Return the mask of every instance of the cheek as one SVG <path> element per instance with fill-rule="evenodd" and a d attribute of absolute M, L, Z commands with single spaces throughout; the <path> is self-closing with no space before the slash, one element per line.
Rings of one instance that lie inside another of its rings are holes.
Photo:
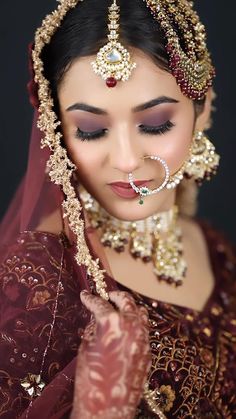
<path fill-rule="evenodd" d="M 62 131 L 67 152 L 70 159 L 75 165 L 77 167 L 79 175 L 81 175 L 81 178 L 86 178 L 90 175 L 93 174 L 96 169 L 99 170 L 98 168 L 100 163 L 99 155 L 94 144 L 89 145 L 87 142 L 83 142 L 75 137 L 76 135 L 76 127 L 67 121 L 62 114 L 61 116 L 62 126 Z"/>
<path fill-rule="evenodd" d="M 62 130 L 66 148 L 70 159 L 75 165 L 77 169 L 78 176 L 82 183 L 86 186 L 93 182 L 94 184 L 94 173 L 101 173 L 101 169 L 103 165 L 104 157 L 104 151 L 99 142 L 94 141 L 94 142 L 89 143 L 86 141 L 83 142 L 75 137 L 75 129 L 71 129 L 71 124 L 67 123 L 62 117 Z"/>
<path fill-rule="evenodd" d="M 94 173 L 99 173 L 102 167 L 103 163 L 103 157 L 101 152 L 98 147 L 94 144 L 89 144 L 85 141 L 84 143 L 79 140 L 70 140 L 66 142 L 67 151 L 71 159 L 77 168 L 79 177 L 83 182 L 83 179 L 87 179 L 88 182 L 91 177 L 94 181 Z"/>
<path fill-rule="evenodd" d="M 189 132 L 183 132 L 178 135 L 174 139 L 172 146 L 169 151 L 169 156 L 170 166 L 173 172 L 177 171 L 184 162 L 188 157 L 189 155 L 192 137 L 192 135 L 191 131 L 187 131 Z"/>
<path fill-rule="evenodd" d="M 177 126 L 173 128 L 173 131 L 166 135 L 167 136 L 163 135 L 163 141 L 160 141 L 158 148 L 158 152 L 156 149 L 156 154 L 163 158 L 167 163 L 172 174 L 178 170 L 182 165 L 187 158 L 188 158 L 192 139 L 192 126 L 188 126 L 178 127 Z"/>

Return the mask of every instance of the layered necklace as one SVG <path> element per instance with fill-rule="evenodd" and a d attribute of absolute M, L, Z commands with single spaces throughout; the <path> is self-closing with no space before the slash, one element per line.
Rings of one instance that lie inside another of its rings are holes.
<path fill-rule="evenodd" d="M 145 263 L 152 262 L 153 266 L 153 271 L 159 281 L 163 281 L 171 285 L 177 286 L 181 286 L 186 275 L 187 265 L 184 259 L 183 254 L 182 232 L 180 227 L 177 226 L 178 210 L 178 206 L 173 206 L 170 210 L 153 215 L 144 220 L 134 221 L 122 221 L 112 216 L 102 208 L 99 204 L 85 189 L 80 189 L 80 197 L 88 217 L 89 222 L 92 227 L 99 230 L 100 234 L 100 240 L 103 246 L 112 248 L 117 252 L 122 253 L 128 248 L 131 255 L 136 259 L 140 259 Z"/>

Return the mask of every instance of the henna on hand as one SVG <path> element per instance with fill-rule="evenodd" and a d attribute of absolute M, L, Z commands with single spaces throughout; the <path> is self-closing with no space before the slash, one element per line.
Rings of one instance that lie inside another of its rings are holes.
<path fill-rule="evenodd" d="M 99 297 L 85 292 L 80 293 L 83 304 L 94 314 L 94 320 L 86 328 L 83 341 L 79 350 L 75 384 L 74 406 L 71 419 L 119 419 L 132 419 L 143 393 L 144 387 L 151 364 L 151 355 L 149 343 L 148 312 L 144 307 L 138 307 L 131 296 L 127 292 L 117 291 L 109 293 L 110 299 L 116 307 Z"/>

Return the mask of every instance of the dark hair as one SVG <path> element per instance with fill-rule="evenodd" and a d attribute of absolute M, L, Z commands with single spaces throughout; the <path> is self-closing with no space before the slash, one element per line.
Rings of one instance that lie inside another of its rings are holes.
<path fill-rule="evenodd" d="M 75 59 L 91 55 L 95 55 L 98 51 L 107 41 L 107 23 L 108 9 L 111 4 L 111 0 L 84 0 L 78 2 L 77 6 L 68 12 L 61 25 L 53 36 L 49 44 L 45 46 L 42 52 L 42 57 L 44 64 L 44 69 L 45 77 L 49 80 L 56 109 L 58 105 L 57 98 L 57 90 L 66 72 Z M 165 40 L 158 24 L 152 16 L 150 11 L 145 4 L 143 0 L 119 0 L 119 4 L 121 9 L 120 22 L 120 38 L 125 47 L 134 47 L 141 50 L 145 53 L 161 68 L 169 72 L 168 57 L 165 47 Z M 204 99 L 195 103 L 195 113 L 199 113 L 204 103 Z"/>

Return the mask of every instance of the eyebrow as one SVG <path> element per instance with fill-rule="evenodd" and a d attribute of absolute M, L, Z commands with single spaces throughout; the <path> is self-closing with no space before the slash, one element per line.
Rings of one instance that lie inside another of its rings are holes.
<path fill-rule="evenodd" d="M 132 109 L 133 112 L 139 112 L 153 107 L 165 103 L 179 103 L 179 101 L 173 98 L 165 96 L 161 96 L 161 97 L 156 98 L 137 106 Z M 108 112 L 100 108 L 95 107 L 84 103 L 75 103 L 65 110 L 69 112 L 76 110 L 80 110 L 98 115 L 108 115 Z"/>
<path fill-rule="evenodd" d="M 75 104 L 66 109 L 66 111 L 71 112 L 69 111 L 80 110 L 87 112 L 99 115 L 107 115 L 108 113 L 104 110 L 84 103 L 75 103 Z"/>
<path fill-rule="evenodd" d="M 161 96 L 161 97 L 156 98 L 147 102 L 143 104 L 139 105 L 132 109 L 134 113 L 135 112 L 138 112 L 151 108 L 155 106 L 160 105 L 164 103 L 179 103 L 179 101 L 173 98 L 165 96 Z"/>

